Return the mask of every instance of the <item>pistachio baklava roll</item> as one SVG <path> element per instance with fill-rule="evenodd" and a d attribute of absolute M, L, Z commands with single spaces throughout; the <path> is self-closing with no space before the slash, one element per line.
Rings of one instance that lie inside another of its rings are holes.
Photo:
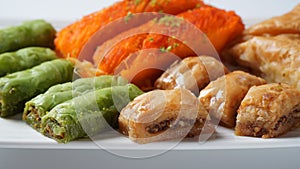
<path fill-rule="evenodd" d="M 0 78 L 0 116 L 4 117 L 12 115 L 23 112 L 25 106 L 25 102 L 40 94 L 45 92 L 49 88 L 54 85 L 67 82 L 72 80 L 73 74 L 73 65 L 70 61 L 63 59 L 53 59 L 55 60 L 45 62 L 41 64 L 30 69 L 25 70 L 13 73 Z"/>
<path fill-rule="evenodd" d="M 41 132 L 46 136 L 56 140 L 61 143 L 66 143 L 83 137 L 94 136 L 102 132 L 109 127 L 117 128 L 118 124 L 118 118 L 119 112 L 124 107 L 132 100 L 143 93 L 139 88 L 132 84 L 128 84 L 123 86 L 114 86 L 96 90 L 80 96 L 73 98 L 73 99 L 57 105 L 50 112 L 43 116 L 41 122 L 42 128 Z"/>
<path fill-rule="evenodd" d="M 44 47 L 54 48 L 54 39 L 56 36 L 56 31 L 54 27 L 49 23 L 44 20 L 37 19 L 39 20 L 34 20 L 23 22 L 22 24 L 15 26 L 8 27 L 3 29 L 0 29 L 0 43 L 1 41 L 0 49 L 0 53 L 9 52 L 17 50 L 22 48 L 35 46 Z"/>
<path fill-rule="evenodd" d="M 32 127 L 39 131 L 41 128 L 41 118 L 54 107 L 59 104 L 67 101 L 73 98 L 87 93 L 92 91 L 108 87 L 125 85 L 129 82 L 127 80 L 119 76 L 107 75 L 102 76 L 86 78 L 81 78 L 71 82 L 55 85 L 50 88 L 44 93 L 37 96 L 29 101 L 25 102 L 25 108 L 23 114 L 23 120 Z"/>
<path fill-rule="evenodd" d="M 0 54 L 0 76 L 4 76 L 10 73 L 14 73 L 15 72 L 20 71 L 31 68 L 40 64 L 44 62 L 52 60 L 57 59 L 56 53 L 52 50 L 48 48 L 38 47 L 28 47 L 12 52 L 8 52 Z"/>

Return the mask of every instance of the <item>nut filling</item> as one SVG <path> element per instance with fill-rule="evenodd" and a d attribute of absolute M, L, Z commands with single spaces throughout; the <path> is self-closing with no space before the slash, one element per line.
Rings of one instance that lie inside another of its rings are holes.
<path fill-rule="evenodd" d="M 196 121 L 193 119 L 182 119 L 177 121 L 177 122 L 172 118 L 170 119 L 169 119 L 162 121 L 157 124 L 152 124 L 146 127 L 145 129 L 148 133 L 155 134 L 166 130 L 170 128 L 171 128 L 175 129 L 181 127 L 193 126 L 196 122 L 201 121 L 197 119 Z"/>
<path fill-rule="evenodd" d="M 147 132 L 152 134 L 167 130 L 167 129 L 171 127 L 171 123 L 175 120 L 172 118 L 170 119 L 168 119 L 163 121 L 158 124 L 154 124 L 150 125 L 145 128 Z"/>
<path fill-rule="evenodd" d="M 62 127 L 61 126 L 61 125 L 55 121 L 51 121 L 53 120 L 47 122 L 49 123 L 45 126 L 44 133 L 45 135 L 51 138 L 52 137 L 58 139 L 63 139 L 64 137 L 64 132 L 60 132 L 59 134 L 54 132 L 53 130 L 54 126 Z"/>
<path fill-rule="evenodd" d="M 292 111 L 292 113 L 291 113 L 293 118 L 300 118 L 300 104 L 299 104 L 296 106 L 295 107 Z"/>
<path fill-rule="evenodd" d="M 38 109 L 34 106 L 30 106 L 24 117 L 27 119 L 30 119 L 30 121 L 34 121 L 35 122 L 34 125 L 31 125 L 36 129 L 41 128 L 41 118 L 38 112 Z"/>
<path fill-rule="evenodd" d="M 297 118 L 300 118 L 300 104 L 298 105 L 296 105 L 291 111 L 288 115 L 288 116 L 285 115 L 281 117 L 280 118 L 275 125 L 273 129 L 274 130 L 276 131 L 277 130 L 282 126 L 287 125 L 285 124 L 290 124 L 288 125 L 293 126 L 295 121 L 296 121 Z"/>
<path fill-rule="evenodd" d="M 285 115 L 281 116 L 274 126 L 271 130 L 276 131 L 280 130 L 280 128 L 285 127 L 292 127 L 294 126 L 296 121 L 299 121 L 296 119 L 300 118 L 300 104 L 299 104 L 292 109 L 288 115 Z M 254 136 L 259 136 L 259 137 L 264 135 L 270 133 L 270 131 L 264 127 L 260 126 L 262 125 L 255 124 L 251 123 L 253 124 L 248 124 L 247 127 L 252 132 Z"/>
<path fill-rule="evenodd" d="M 260 137 L 270 132 L 269 131 L 269 130 L 263 127 L 258 127 L 258 125 L 256 124 L 250 123 L 252 124 L 248 124 L 247 126 L 247 130 L 251 131 L 253 133 L 249 135 L 252 135 L 256 137 Z"/>
<path fill-rule="evenodd" d="M 273 129 L 274 131 L 275 129 L 275 131 L 279 129 L 279 127 L 284 126 L 284 124 L 288 123 L 292 121 L 292 114 L 287 115 L 289 116 L 285 116 L 285 115 L 281 117 L 280 118 L 275 125 Z"/>

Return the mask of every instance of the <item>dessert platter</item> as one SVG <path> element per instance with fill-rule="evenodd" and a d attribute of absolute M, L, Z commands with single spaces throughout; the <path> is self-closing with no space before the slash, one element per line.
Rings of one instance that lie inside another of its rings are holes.
<path fill-rule="evenodd" d="M 233 2 L 189 0 L 189 1 L 167 0 L 124 0 L 107 2 L 89 6 L 82 14 L 72 10 L 63 17 L 47 14 L 39 16 L 28 14 L 21 17 L 0 15 L 0 111 L 0 148 L 45 149 L 102 149 L 117 154 L 121 150 L 157 150 L 156 154 L 172 150 L 227 150 L 279 148 L 293 148 L 300 147 L 300 82 L 300 4 L 295 1 L 290 1 L 284 4 L 270 4 L 270 10 L 255 13 L 247 7 L 247 3 Z M 74 1 L 74 6 L 84 2 Z M 144 154 L 147 157 L 155 154 Z"/>

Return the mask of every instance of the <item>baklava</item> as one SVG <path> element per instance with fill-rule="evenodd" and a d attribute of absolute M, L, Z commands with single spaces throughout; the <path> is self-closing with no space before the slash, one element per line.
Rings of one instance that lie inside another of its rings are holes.
<path fill-rule="evenodd" d="M 300 73 L 299 69 L 300 65 L 300 35 L 296 34 L 284 34 L 276 36 L 266 37 L 259 36 L 253 37 L 247 41 L 236 45 L 229 50 L 230 55 L 232 55 L 239 64 L 243 66 L 251 68 L 254 73 L 260 75 L 270 83 L 286 83 L 296 87 L 300 90 Z"/>
<path fill-rule="evenodd" d="M 300 122 L 300 92 L 293 87 L 286 84 L 276 83 L 252 87 L 247 94 L 243 100 L 238 110 L 237 121 L 235 131 L 236 135 L 243 136 L 250 136 L 266 138 L 270 138 L 277 137 L 286 133 L 295 127 L 299 126 Z"/>
<path fill-rule="evenodd" d="M 209 84 L 209 82 L 214 80 L 228 73 L 228 69 L 218 60 L 213 57 L 207 56 L 201 56 L 197 57 L 189 57 L 184 59 L 180 62 L 176 61 L 171 67 L 162 74 L 160 78 L 155 81 L 155 87 L 159 89 L 169 90 L 177 88 L 185 88 L 191 91 L 197 95 L 199 94 L 199 91 Z"/>
<path fill-rule="evenodd" d="M 169 90 L 155 90 L 144 94 L 136 98 L 121 111 L 119 118 L 119 128 L 121 133 L 129 136 L 129 138 L 135 142 L 142 144 L 153 142 L 171 140 L 182 139 L 186 137 L 192 137 L 200 135 L 201 133 L 206 134 L 212 134 L 214 131 L 214 125 L 208 120 L 210 119 L 207 112 L 199 102 L 196 96 L 195 96 L 189 91 L 180 87 L 179 89 Z"/>
<path fill-rule="evenodd" d="M 223 76 L 212 82 L 205 88 L 201 91 L 199 97 L 200 101 L 204 106 L 209 113 L 214 119 L 214 123 L 222 122 L 220 123 L 226 127 L 233 128 L 235 125 L 237 110 L 242 100 L 252 86 L 261 85 L 266 83 L 264 79 L 261 78 L 242 71 L 235 71 Z"/>

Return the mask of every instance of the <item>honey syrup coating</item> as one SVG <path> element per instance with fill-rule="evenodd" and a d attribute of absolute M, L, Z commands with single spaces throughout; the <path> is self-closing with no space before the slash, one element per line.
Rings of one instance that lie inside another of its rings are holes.
<path fill-rule="evenodd" d="M 155 90 L 144 94 L 136 98 L 121 111 L 119 118 L 119 124 L 120 132 L 126 135 L 129 135 L 129 138 L 135 142 L 144 144 L 145 143 L 168 140 L 179 139 L 186 137 L 193 137 L 199 135 L 202 133 L 214 133 L 214 126 L 209 121 L 209 117 L 207 112 L 199 102 L 196 96 L 186 89 L 180 88 L 182 89 L 166 90 Z M 205 124 L 206 125 L 205 130 L 202 130 Z"/>
<path fill-rule="evenodd" d="M 207 86 L 211 80 L 212 81 L 225 74 L 229 72 L 227 68 L 219 61 L 213 57 L 209 56 L 198 56 L 200 57 L 194 56 L 196 57 L 190 57 L 186 58 L 179 62 L 177 61 L 172 64 L 173 65 L 161 75 L 159 79 L 156 80 L 155 84 L 155 88 L 167 90 L 178 88 L 185 88 L 193 92 L 194 94 L 198 95 L 200 90 Z"/>
<path fill-rule="evenodd" d="M 244 34 L 251 35 L 260 36 L 264 34 L 274 35 L 285 34 L 299 34 L 300 32 L 300 4 L 296 6 L 290 11 L 283 15 L 274 17 L 266 20 L 254 25 L 249 27 L 248 29 L 244 31 Z"/>
<path fill-rule="evenodd" d="M 235 71 L 223 76 L 214 81 L 210 82 L 210 84 L 201 91 L 199 97 L 200 103 L 204 105 L 204 106 L 209 113 L 216 121 L 220 120 L 221 124 L 227 127 L 232 128 L 235 126 L 237 110 L 239 107 L 242 100 L 247 93 L 249 89 L 253 86 L 265 84 L 267 82 L 261 78 L 242 71 Z"/>
<path fill-rule="evenodd" d="M 300 90 L 300 74 L 299 70 L 300 64 L 300 35 L 296 34 L 284 34 L 276 36 L 255 36 L 251 38 L 245 42 L 237 44 L 230 49 L 229 50 L 230 55 L 234 57 L 236 62 L 243 66 L 248 67 L 252 69 L 252 71 L 266 79 L 268 83 L 286 83 L 296 87 Z"/>
<path fill-rule="evenodd" d="M 259 86 L 255 86 L 251 88 L 243 100 L 238 110 L 237 121 L 236 125 L 235 130 L 236 135 L 243 136 L 250 136 L 266 138 L 270 138 L 277 137 L 286 133 L 292 129 L 300 124 L 300 93 L 297 89 L 286 84 L 278 83 L 268 84 Z"/>

